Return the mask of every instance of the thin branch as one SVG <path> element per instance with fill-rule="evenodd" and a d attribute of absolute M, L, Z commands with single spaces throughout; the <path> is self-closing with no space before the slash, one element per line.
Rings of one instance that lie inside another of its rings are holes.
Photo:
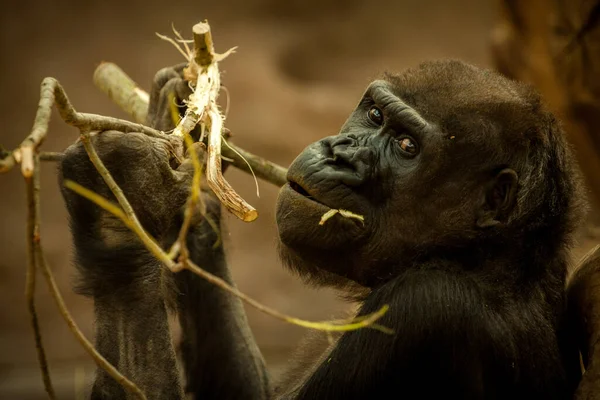
<path fill-rule="evenodd" d="M 391 335 L 394 330 L 374 323 L 386 313 L 390 306 L 385 305 L 379 310 L 371 315 L 359 317 L 341 325 L 338 321 L 329 321 L 315 322 L 299 319 L 282 313 L 264 305 L 246 295 L 220 278 L 199 267 L 189 259 L 184 263 L 174 263 L 169 257 L 156 243 L 145 231 L 142 226 L 132 220 L 113 203 L 94 192 L 72 181 L 66 181 L 65 186 L 122 220 L 124 224 L 135 232 L 141 238 L 143 243 L 150 252 L 168 268 L 173 272 L 178 272 L 184 268 L 198 275 L 222 289 L 238 297 L 244 302 L 273 317 L 289 323 L 307 328 L 325 331 L 350 331 L 365 328 L 375 329 Z M 143 237 L 138 232 L 144 231 Z M 142 238 L 144 237 L 150 238 L 150 241 Z"/>
<path fill-rule="evenodd" d="M 57 106 L 61 116 L 67 124 L 81 128 L 93 130 L 117 130 L 125 132 L 140 132 L 153 137 L 164 137 L 162 132 L 143 125 L 147 114 L 149 98 L 148 93 L 140 89 L 119 67 L 112 63 L 102 63 L 96 70 L 94 74 L 94 83 L 103 91 L 121 108 L 135 119 L 138 123 L 93 114 L 79 113 L 74 109 L 62 87 L 54 78 L 47 78 L 42 82 L 40 100 L 33 130 L 29 136 L 13 151 L 5 154 L 0 154 L 0 173 L 9 171 L 18 163 L 22 163 L 22 147 L 38 147 L 45 137 L 51 114 L 51 108 L 56 96 Z M 233 160 L 231 165 L 248 173 L 252 171 L 260 178 L 279 186 L 283 186 L 287 181 L 286 177 L 287 169 L 242 149 L 228 142 L 230 148 L 222 147 L 222 155 Z M 46 153 L 42 152 L 39 157 L 43 161 L 59 161 L 63 153 Z M 25 170 L 27 174 L 31 173 L 31 159 L 27 156 Z"/>
<path fill-rule="evenodd" d="M 173 135 L 180 137 L 186 137 L 198 124 L 202 123 L 209 128 L 208 135 L 208 160 L 206 168 L 206 176 L 208 185 L 226 209 L 239 218 L 246 222 L 254 221 L 258 216 L 258 212 L 239 195 L 223 177 L 221 165 L 221 135 L 223 124 L 223 119 L 217 105 L 217 100 L 220 89 L 220 75 L 218 67 L 218 63 L 234 50 L 221 55 L 215 53 L 209 24 L 204 21 L 193 26 L 194 46 L 193 54 L 184 54 L 188 64 L 183 73 L 186 80 L 190 82 L 193 92 L 185 102 L 187 108 L 185 114 L 174 130 Z M 181 48 L 173 39 L 169 40 L 182 52 Z"/>
<path fill-rule="evenodd" d="M 267 181 L 279 187 L 284 186 L 287 182 L 287 169 L 279 165 L 268 160 L 253 154 L 235 145 L 224 140 L 226 147 L 222 147 L 222 154 L 226 157 L 232 160 L 232 165 L 241 170 L 251 174 L 253 172 L 257 177 Z"/>
<path fill-rule="evenodd" d="M 121 84 L 114 86 L 110 86 L 110 90 L 105 91 L 109 98 L 121 105 L 125 112 L 133 117 L 135 121 L 144 122 L 147 114 L 147 104 L 149 100 L 149 96 L 146 92 L 139 88 L 133 80 L 120 78 L 124 75 L 122 70 L 114 64 L 103 62 L 96 69 L 93 76 L 93 80 L 97 87 L 102 88 L 107 88 L 113 80 L 118 80 Z M 137 100 L 141 98 L 145 100 L 145 104 Z"/>
<path fill-rule="evenodd" d="M 64 153 L 58 152 L 41 152 L 40 151 L 39 156 L 40 161 L 58 162 L 62 161 L 64 157 Z"/>
<path fill-rule="evenodd" d="M 223 205 L 231 212 L 239 218 L 246 222 L 254 221 L 258 216 L 258 212 L 241 197 L 234 190 L 224 178 L 222 174 L 221 145 L 221 139 L 222 121 L 218 112 L 212 110 L 207 113 L 211 121 L 208 138 L 209 142 L 208 147 L 208 158 L 206 172 L 208 184 Z"/>
<path fill-rule="evenodd" d="M 103 369 L 116 381 L 137 398 L 141 400 L 147 400 L 145 395 L 138 386 L 123 375 L 95 349 L 93 344 L 85 337 L 73 319 L 66 306 L 55 281 L 52 273 L 45 259 L 40 245 L 36 252 L 37 263 L 40 265 L 45 277 L 51 294 L 63 318 L 71 331 L 75 336 L 82 346 L 88 353 L 99 367 Z"/>
<path fill-rule="evenodd" d="M 350 331 L 365 328 L 370 328 L 375 329 L 387 334 L 391 334 L 395 333 L 392 329 L 373 323 L 383 316 L 389 309 L 389 305 L 385 305 L 375 313 L 352 320 L 348 323 L 337 325 L 335 321 L 312 322 L 292 317 L 264 305 L 245 294 L 229 284 L 221 278 L 214 275 L 199 267 L 189 259 L 185 268 L 204 278 L 211 283 L 234 295 L 260 311 L 283 321 L 307 328 L 325 331 Z"/>
<path fill-rule="evenodd" d="M 28 266 L 26 274 L 26 288 L 25 292 L 33 330 L 39 364 L 45 389 L 50 399 L 54 400 L 56 397 L 51 380 L 46 356 L 42 340 L 40 328 L 35 305 L 36 269 L 36 247 L 38 246 L 40 238 L 39 233 L 40 220 L 39 199 L 39 158 L 34 154 L 33 176 L 25 177 L 28 209 L 27 218 L 27 246 Z"/>
<path fill-rule="evenodd" d="M 65 122 L 82 130 L 96 130 L 100 131 L 111 130 L 117 130 L 123 132 L 140 132 L 156 138 L 165 138 L 164 133 L 141 124 L 115 118 L 92 114 L 77 112 L 70 102 L 63 88 L 56 79 L 49 77 L 42 81 L 38 108 L 31 133 L 27 137 L 13 152 L 6 154 L 0 159 L 0 172 L 5 172 L 9 170 L 17 163 L 21 163 L 21 170 L 24 177 L 30 177 L 33 173 L 33 154 L 46 137 L 51 115 L 52 106 L 56 104 L 59 113 Z"/>

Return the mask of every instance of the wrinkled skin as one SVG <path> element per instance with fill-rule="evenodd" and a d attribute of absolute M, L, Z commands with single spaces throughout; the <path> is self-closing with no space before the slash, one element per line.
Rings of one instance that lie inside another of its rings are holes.
<path fill-rule="evenodd" d="M 288 182 L 279 193 L 276 216 L 282 261 L 309 282 L 345 289 L 347 296 L 360 300 L 358 316 L 390 306 L 379 323 L 395 330 L 392 335 L 369 329 L 341 333 L 320 351 L 299 350 L 301 361 L 272 389 L 239 301 L 184 270 L 175 276 L 163 270 L 123 226 L 94 205 L 63 189 L 69 211 L 84 294 L 94 296 L 97 317 L 96 340 L 100 351 L 146 392 L 149 398 L 182 398 L 184 392 L 195 398 L 241 399 L 282 398 L 307 399 L 400 398 L 527 399 L 571 399 L 581 378 L 578 352 L 586 343 L 584 318 L 567 309 L 565 285 L 571 233 L 581 217 L 582 195 L 577 171 L 559 126 L 532 89 L 463 63 L 451 61 L 427 63 L 398 75 L 389 75 L 372 83 L 338 134 L 309 145 L 289 167 Z M 189 160 L 180 165 L 170 159 L 168 146 L 177 146 L 171 139 L 158 143 L 141 135 L 101 132 L 94 139 L 99 152 L 131 201 L 143 225 L 167 248 L 176 237 L 190 180 Z M 192 261 L 231 282 L 217 234 L 205 218 L 197 215 L 187 239 Z M 153 87 L 148 123 L 166 131 L 173 127 L 166 106 L 169 93 L 182 100 L 187 93 L 178 68 L 160 71 Z M 108 191 L 78 144 L 74 146 L 63 162 L 60 175 L 106 195 Z M 183 330 L 182 353 L 185 381 L 179 379 L 167 323 L 167 309 L 177 313 Z M 126 399 L 123 390 L 105 374 L 99 373 L 91 397 L 99 399 Z M 333 208 L 348 210 L 364 217 L 364 222 L 337 214 L 320 226 L 321 216 Z M 218 223 L 221 214 L 215 197 L 206 190 L 207 217 Z M 572 298 L 592 299 L 586 290 L 570 289 Z M 577 280 L 584 289 L 590 288 L 584 279 Z M 572 330 L 573 319 L 583 326 Z"/>

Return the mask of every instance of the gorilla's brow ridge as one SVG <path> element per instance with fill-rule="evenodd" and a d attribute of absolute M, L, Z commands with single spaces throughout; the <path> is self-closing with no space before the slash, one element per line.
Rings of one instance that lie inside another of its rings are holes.
<path fill-rule="evenodd" d="M 396 95 L 390 90 L 389 83 L 383 80 L 376 80 L 368 88 L 365 96 L 370 97 L 373 101 L 384 109 L 389 109 L 391 115 L 399 116 L 404 126 L 412 130 L 419 131 L 425 130 L 430 124 L 420 115 L 418 111 L 413 108 Z"/>

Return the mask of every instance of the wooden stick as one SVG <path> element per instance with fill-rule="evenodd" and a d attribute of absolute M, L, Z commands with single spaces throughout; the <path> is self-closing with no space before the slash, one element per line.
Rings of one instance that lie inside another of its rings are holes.
<path fill-rule="evenodd" d="M 206 176 L 208 185 L 226 209 L 245 222 L 254 221 L 258 216 L 256 209 L 246 202 L 229 184 L 222 175 L 221 160 L 221 136 L 223 124 L 222 117 L 218 108 L 217 101 L 220 89 L 220 75 L 218 67 L 218 60 L 225 57 L 215 54 L 210 28 L 207 22 L 202 22 L 195 25 L 193 29 L 195 46 L 192 54 L 188 54 L 188 65 L 184 70 L 184 75 L 193 87 L 193 92 L 185 102 L 187 108 L 184 116 L 174 130 L 173 135 L 185 138 L 199 123 L 208 128 L 208 157 L 206 169 Z"/>
<path fill-rule="evenodd" d="M 125 112 L 133 117 L 136 122 L 144 123 L 147 113 L 149 96 L 146 92 L 139 88 L 135 82 L 131 79 L 115 64 L 103 62 L 96 69 L 93 76 L 93 80 L 96 86 L 102 89 L 108 95 L 110 99 L 117 103 Z M 118 81 L 119 85 L 110 85 L 114 81 Z"/>
<path fill-rule="evenodd" d="M 211 120 L 211 128 L 208 137 L 209 142 L 208 147 L 208 159 L 206 172 L 206 176 L 208 184 L 224 206 L 245 222 L 250 222 L 255 220 L 258 216 L 258 212 L 238 195 L 224 178 L 222 174 L 221 143 L 222 119 L 213 111 L 209 111 L 209 117 Z"/>
<path fill-rule="evenodd" d="M 140 400 L 146 400 L 146 396 L 136 384 L 123 375 L 107 360 L 97 351 L 92 343 L 87 339 L 73 319 L 65 304 L 59 289 L 55 281 L 52 273 L 46 261 L 41 246 L 36 253 L 38 266 L 40 265 L 47 282 L 51 294 L 63 318 L 71 331 L 82 346 L 100 368 L 104 369 L 107 373 L 135 397 Z"/>
<path fill-rule="evenodd" d="M 193 26 L 193 33 L 195 52 L 195 60 L 197 64 L 203 67 L 207 67 L 213 63 L 215 53 L 210 27 L 207 22 L 201 22 Z"/>
<path fill-rule="evenodd" d="M 39 251 L 40 231 L 39 196 L 39 158 L 34 154 L 33 176 L 25 177 L 28 209 L 27 218 L 27 252 L 28 266 L 26 274 L 26 288 L 25 292 L 33 330 L 39 364 L 45 389 L 50 399 L 54 400 L 56 397 L 52 384 L 45 351 L 42 340 L 40 328 L 35 305 L 36 269 L 36 252 Z"/>

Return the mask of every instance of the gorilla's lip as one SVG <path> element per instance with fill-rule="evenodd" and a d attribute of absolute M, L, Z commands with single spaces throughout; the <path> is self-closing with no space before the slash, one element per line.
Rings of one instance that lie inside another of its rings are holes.
<path fill-rule="evenodd" d="M 318 200 L 303 186 L 294 181 L 290 180 L 282 189 L 280 196 L 292 196 L 292 198 L 301 199 L 309 209 L 304 211 L 306 216 L 312 213 L 317 215 L 320 219 L 325 214 L 333 209 L 332 207 Z M 345 224 L 344 226 L 354 226 L 359 228 L 363 231 L 365 227 L 364 222 L 358 220 L 354 218 L 343 218 L 338 220 L 338 223 Z M 296 203 L 297 207 L 300 203 Z M 334 208 L 338 209 L 339 207 Z"/>
<path fill-rule="evenodd" d="M 297 182 L 289 180 L 288 183 L 291 189 L 302 196 L 306 198 L 322 205 L 326 207 L 331 208 L 330 207 L 324 204 L 317 199 L 312 195 L 311 196 L 310 192 Z"/>
<path fill-rule="evenodd" d="M 306 197 L 312 198 L 312 197 L 307 190 L 302 187 L 301 185 L 296 182 L 292 181 L 288 181 L 289 184 L 292 189 L 298 193 Z"/>

